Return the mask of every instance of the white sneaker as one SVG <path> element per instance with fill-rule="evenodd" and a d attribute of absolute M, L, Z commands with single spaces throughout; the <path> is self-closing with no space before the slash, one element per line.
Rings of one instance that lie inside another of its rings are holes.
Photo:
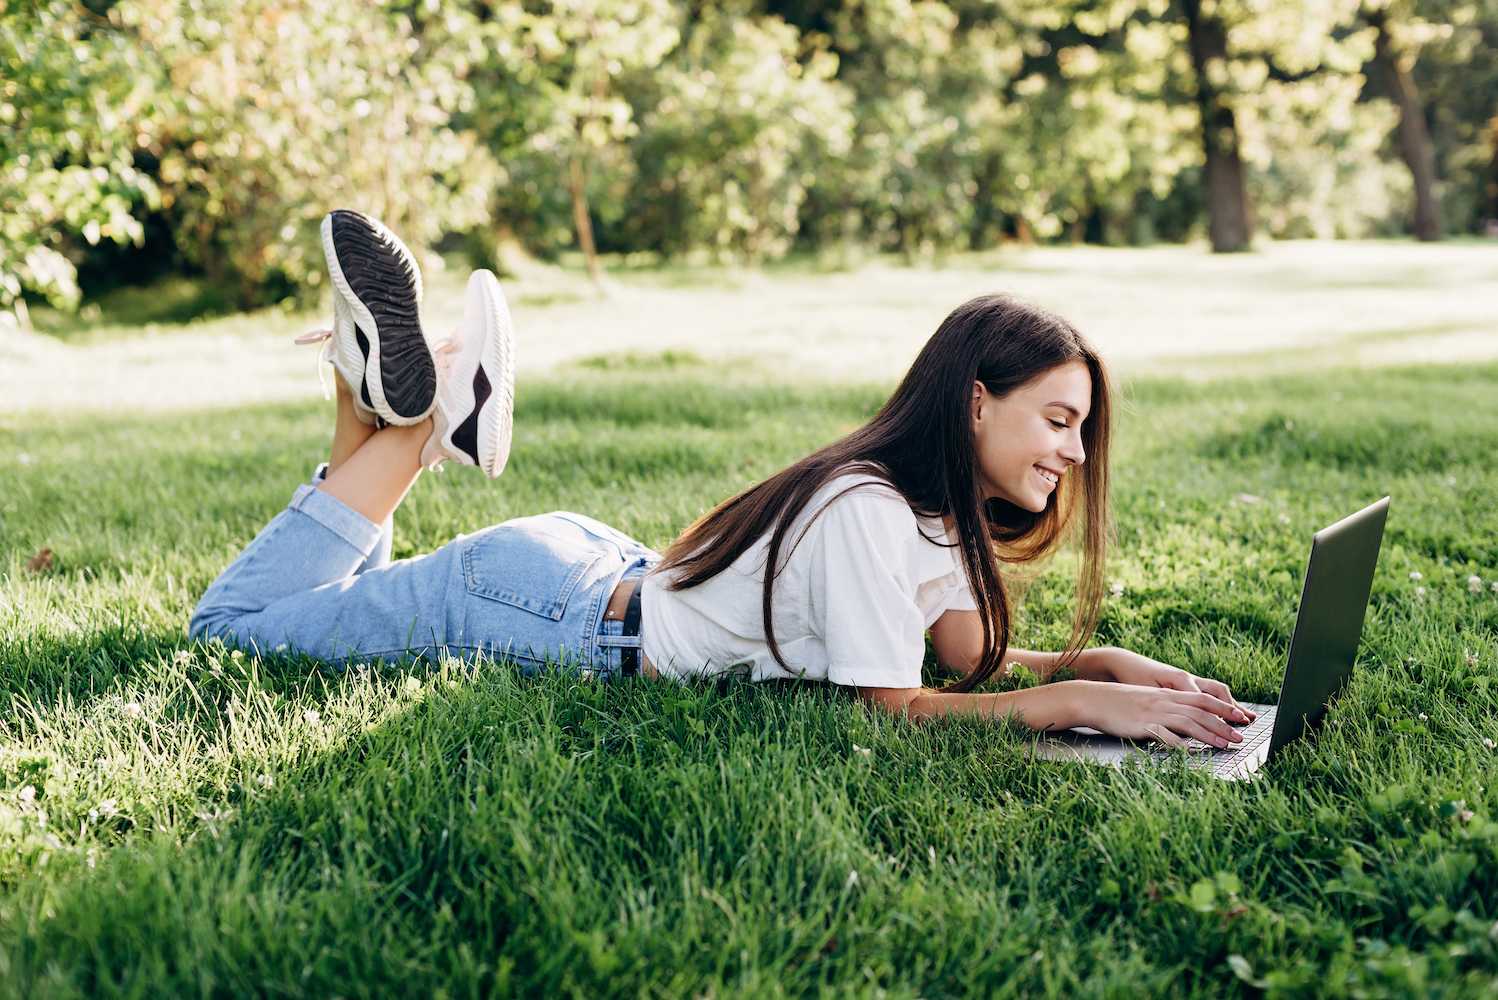
<path fill-rule="evenodd" d="M 479 467 L 491 478 L 498 478 L 506 464 L 512 440 L 514 384 L 514 352 L 512 323 L 507 304 L 497 279 L 489 270 L 477 270 L 469 277 L 462 319 L 455 333 L 434 348 L 438 369 L 436 403 L 432 414 L 434 429 L 422 451 L 421 463 L 431 469 L 448 460 Z"/>
<path fill-rule="evenodd" d="M 299 345 L 322 344 L 322 349 L 319 353 L 317 366 L 319 382 L 325 399 L 332 399 L 325 377 L 324 364 L 333 363 L 336 374 L 350 389 L 353 402 L 353 411 L 357 419 L 365 424 L 378 427 L 382 425 L 379 416 L 363 402 L 358 387 L 362 384 L 363 376 L 362 363 L 355 372 L 345 372 L 344 367 L 348 363 L 338 355 L 333 328 L 319 328 L 295 337 L 293 342 Z"/>
<path fill-rule="evenodd" d="M 436 366 L 422 329 L 418 308 L 422 294 L 422 282 L 415 259 L 403 242 L 378 221 L 355 211 L 335 210 L 324 217 L 321 228 L 323 249 L 333 287 L 334 325 L 328 356 L 353 393 L 357 406 L 393 425 L 414 425 L 430 415 L 436 396 Z"/>

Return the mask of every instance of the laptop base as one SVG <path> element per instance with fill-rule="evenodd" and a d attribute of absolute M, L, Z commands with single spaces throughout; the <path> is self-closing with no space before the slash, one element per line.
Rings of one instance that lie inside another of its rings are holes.
<path fill-rule="evenodd" d="M 1172 760 L 1183 755 L 1183 748 L 1168 747 L 1154 742 L 1136 742 L 1107 735 L 1088 727 L 1075 728 L 1043 735 L 1035 743 L 1036 756 L 1044 759 L 1080 761 L 1122 768 L 1125 761 L 1135 758 L 1151 762 Z M 1245 737 L 1243 742 L 1222 750 L 1194 739 L 1188 739 L 1184 754 L 1188 767 L 1210 771 L 1214 777 L 1226 780 L 1246 780 L 1256 773 L 1267 758 L 1277 709 L 1276 705 L 1241 703 L 1259 715 L 1249 726 L 1236 727 Z"/>

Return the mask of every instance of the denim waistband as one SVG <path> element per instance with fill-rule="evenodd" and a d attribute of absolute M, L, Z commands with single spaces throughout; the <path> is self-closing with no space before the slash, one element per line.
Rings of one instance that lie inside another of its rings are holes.
<path fill-rule="evenodd" d="M 623 619 L 610 619 L 606 617 L 607 598 L 604 601 L 595 638 L 599 651 L 603 671 L 613 676 L 629 677 L 638 674 L 640 665 L 642 621 L 637 617 L 643 586 L 636 586 L 630 602 L 630 607 Z M 639 556 L 627 567 L 613 589 L 630 580 L 641 580 L 657 560 L 647 556 Z"/>

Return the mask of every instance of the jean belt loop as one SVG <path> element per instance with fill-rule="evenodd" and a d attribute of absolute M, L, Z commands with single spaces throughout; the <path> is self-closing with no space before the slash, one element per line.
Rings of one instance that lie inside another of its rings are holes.
<path fill-rule="evenodd" d="M 643 589 L 643 579 L 634 588 L 628 601 L 623 621 L 623 634 L 629 636 L 638 636 L 640 632 L 641 616 L 641 597 Z M 640 668 L 640 648 L 636 646 L 622 648 L 621 662 L 622 672 L 625 677 L 637 676 Z"/>

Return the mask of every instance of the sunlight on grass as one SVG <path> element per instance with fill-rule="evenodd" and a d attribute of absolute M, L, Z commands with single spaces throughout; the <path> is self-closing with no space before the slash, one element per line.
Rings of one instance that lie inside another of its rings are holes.
<path fill-rule="evenodd" d="M 664 272 L 623 270 L 610 278 L 613 294 L 602 298 L 575 272 L 539 267 L 506 284 L 516 324 L 521 394 L 529 377 L 581 359 L 666 356 L 696 357 L 759 373 L 770 382 L 896 380 L 950 309 L 976 294 L 1009 291 L 1059 311 L 1086 333 L 1120 371 L 1201 377 L 1339 366 L 1498 359 L 1490 305 L 1498 299 L 1498 257 L 1487 244 L 1331 243 L 1274 243 L 1249 256 L 1215 257 L 1196 247 L 1016 249 L 950 257 L 937 266 L 908 267 L 877 257 L 850 271 L 825 274 L 806 262 L 755 272 L 675 268 Z M 108 315 L 78 331 L 58 330 L 58 337 L 0 335 L 0 412 L 193 410 L 312 399 L 317 391 L 312 351 L 292 347 L 289 339 L 328 317 L 265 312 L 143 328 L 112 325 Z M 429 269 L 424 313 L 430 334 L 444 335 L 459 319 L 466 268 Z"/>

